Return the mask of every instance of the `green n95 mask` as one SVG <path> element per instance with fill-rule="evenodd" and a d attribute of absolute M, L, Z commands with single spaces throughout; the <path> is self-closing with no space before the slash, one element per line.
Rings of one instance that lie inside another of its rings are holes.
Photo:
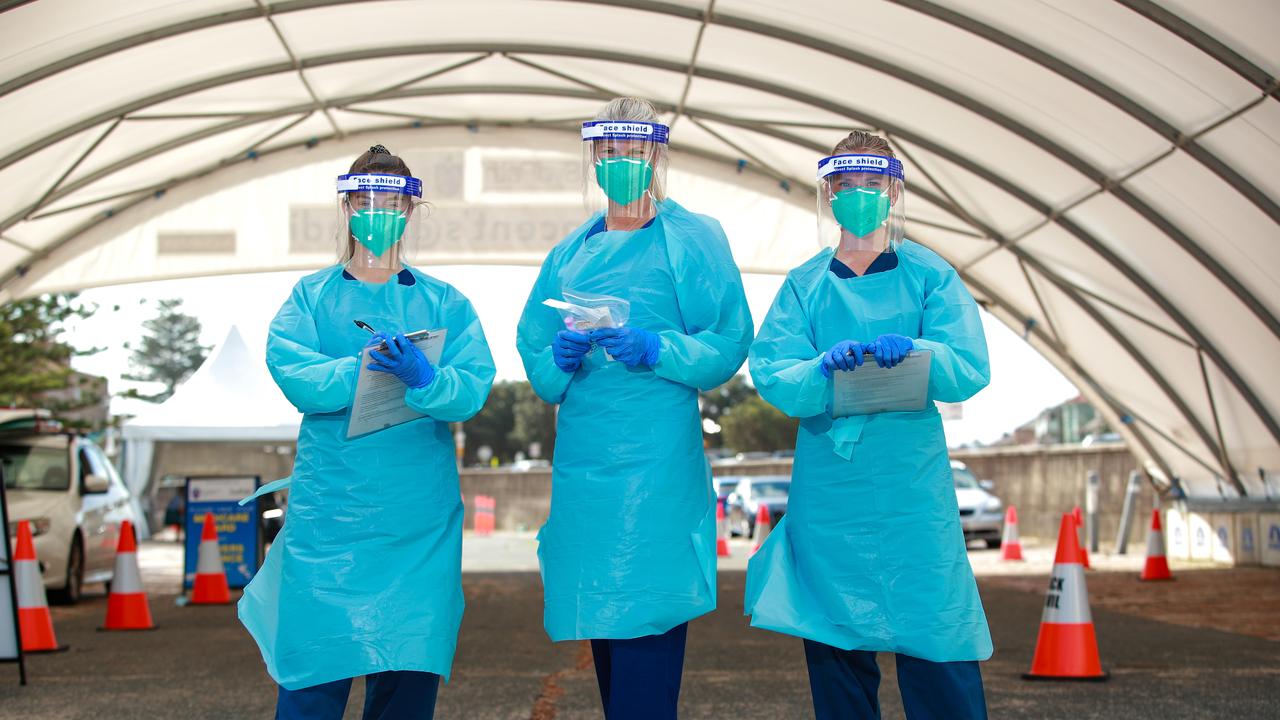
<path fill-rule="evenodd" d="M 368 209 L 353 212 L 349 219 L 348 226 L 352 237 L 371 252 L 374 256 L 381 257 L 401 238 L 407 225 L 407 217 L 405 213 L 397 210 L 383 209 Z"/>

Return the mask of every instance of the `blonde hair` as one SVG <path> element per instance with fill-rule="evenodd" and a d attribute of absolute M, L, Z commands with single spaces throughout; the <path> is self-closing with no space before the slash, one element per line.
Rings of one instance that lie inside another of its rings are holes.
<path fill-rule="evenodd" d="M 871 154 L 897 158 L 890 144 L 885 138 L 863 130 L 855 130 L 837 143 L 832 151 L 832 155 L 849 154 Z"/>
<path fill-rule="evenodd" d="M 659 123 L 659 115 L 653 104 L 645 99 L 633 97 L 618 97 L 609 101 L 595 114 L 594 121 L 610 121 Z M 667 162 L 667 144 L 657 143 L 654 159 L 654 174 L 650 189 L 655 200 L 661 201 L 666 199 L 664 182 Z M 585 180 L 589 183 L 594 181 Z"/>

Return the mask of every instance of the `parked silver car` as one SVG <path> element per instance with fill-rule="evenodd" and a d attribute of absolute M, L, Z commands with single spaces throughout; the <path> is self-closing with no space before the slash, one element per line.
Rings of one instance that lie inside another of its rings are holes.
<path fill-rule="evenodd" d="M 47 591 L 53 602 L 73 603 L 79 600 L 84 583 L 108 583 L 113 579 L 114 559 L 123 519 L 137 523 L 129 493 L 116 470 L 99 447 L 83 437 L 68 433 L 25 430 L 0 430 L 0 462 L 3 466 L 11 539 L 16 535 L 18 521 L 26 520 L 31 523 L 35 547 Z"/>
<path fill-rule="evenodd" d="M 762 505 L 769 508 L 771 521 L 775 526 L 785 513 L 787 508 L 791 478 L 783 475 L 764 475 L 760 476 L 741 476 L 732 491 L 726 498 L 728 527 L 732 536 L 754 537 L 757 515 Z"/>
<path fill-rule="evenodd" d="M 975 540 L 984 540 L 988 548 L 998 548 L 1001 544 L 1004 508 L 1000 499 L 990 492 L 993 486 L 989 481 L 979 481 L 963 462 L 951 461 L 951 466 L 962 527 L 966 541 Z"/>

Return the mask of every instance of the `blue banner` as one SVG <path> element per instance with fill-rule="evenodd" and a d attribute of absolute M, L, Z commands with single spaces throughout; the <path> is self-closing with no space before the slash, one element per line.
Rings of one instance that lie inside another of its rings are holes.
<path fill-rule="evenodd" d="M 241 499 L 253 494 L 260 484 L 260 477 L 188 477 L 186 489 L 184 569 L 183 582 L 184 590 L 193 587 L 205 513 L 213 513 L 222 557 L 229 587 L 244 588 L 259 568 L 262 546 L 262 539 L 259 500 L 255 499 L 242 506 L 238 504 Z"/>

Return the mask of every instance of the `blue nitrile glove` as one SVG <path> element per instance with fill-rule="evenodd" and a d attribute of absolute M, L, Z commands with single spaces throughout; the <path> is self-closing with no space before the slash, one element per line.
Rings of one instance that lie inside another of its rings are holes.
<path fill-rule="evenodd" d="M 871 345 L 854 341 L 846 340 L 835 344 L 828 352 L 823 355 L 820 369 L 824 377 L 831 378 L 833 370 L 851 371 L 862 365 L 864 360 L 863 355 L 864 351 L 869 351 Z"/>
<path fill-rule="evenodd" d="M 556 335 L 552 342 L 553 359 L 557 367 L 567 373 L 573 373 L 580 367 L 584 356 L 590 349 L 590 340 L 586 334 L 568 330 L 561 330 Z"/>
<path fill-rule="evenodd" d="M 372 335 L 369 341 L 365 344 L 364 348 L 376 347 L 385 342 L 390 342 L 392 336 L 382 332 L 377 332 Z"/>
<path fill-rule="evenodd" d="M 409 388 L 422 388 L 431 383 L 437 373 L 420 349 L 410 341 L 402 333 L 398 333 L 386 341 L 386 354 L 384 355 L 377 350 L 371 351 L 370 356 L 374 361 L 368 366 L 369 370 L 394 374 Z"/>
<path fill-rule="evenodd" d="M 658 335 L 643 329 L 624 326 L 620 327 L 599 329 L 591 332 L 590 339 L 601 346 L 614 358 L 630 368 L 641 367 L 650 368 L 657 364 L 660 348 L 660 340 Z"/>
<path fill-rule="evenodd" d="M 871 347 L 872 352 L 878 365 L 882 367 L 892 368 L 901 362 L 914 347 L 913 341 L 905 336 L 894 334 L 885 334 L 878 337 Z"/>

